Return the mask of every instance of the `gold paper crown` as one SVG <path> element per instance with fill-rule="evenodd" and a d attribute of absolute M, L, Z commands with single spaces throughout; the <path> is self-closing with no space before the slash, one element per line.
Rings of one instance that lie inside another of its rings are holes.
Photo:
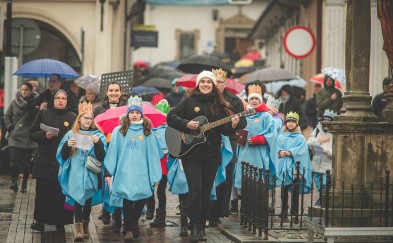
<path fill-rule="evenodd" d="M 254 84 L 250 85 L 248 87 L 248 94 L 255 93 L 262 95 L 262 90 L 261 86 Z"/>
<path fill-rule="evenodd" d="M 299 114 L 295 112 L 290 111 L 289 114 L 288 112 L 285 118 L 285 121 L 287 121 L 291 120 L 296 122 L 297 124 L 299 121 Z"/>
<path fill-rule="evenodd" d="M 78 112 L 79 114 L 89 112 L 93 113 L 93 107 L 91 103 L 89 102 L 83 101 L 85 102 L 80 103 L 78 106 Z"/>
<path fill-rule="evenodd" d="M 227 77 L 227 71 L 226 71 L 221 68 L 219 69 L 212 69 L 212 71 L 214 75 L 216 78 L 216 80 L 225 81 Z"/>

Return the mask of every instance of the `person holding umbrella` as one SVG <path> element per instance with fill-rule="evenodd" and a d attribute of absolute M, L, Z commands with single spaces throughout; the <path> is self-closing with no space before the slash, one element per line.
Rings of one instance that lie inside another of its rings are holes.
<path fill-rule="evenodd" d="M 322 118 L 325 111 L 327 109 L 331 110 L 339 114 L 343 104 L 342 101 L 342 94 L 339 90 L 335 88 L 335 80 L 331 77 L 327 75 L 326 74 L 323 83 L 324 85 L 325 86 L 316 93 L 316 98 L 318 110 L 318 118 Z"/>
<path fill-rule="evenodd" d="M 18 192 L 18 183 L 17 183 L 19 171 L 23 171 L 23 178 L 21 190 L 23 193 L 27 191 L 27 183 L 30 171 L 30 160 L 37 146 L 38 145 L 28 138 L 30 134 L 30 126 L 36 115 L 38 110 L 34 105 L 34 99 L 39 95 L 33 91 L 33 86 L 29 83 L 23 83 L 17 92 L 15 98 L 7 110 L 4 117 L 5 126 L 10 135 L 8 139 L 8 145 L 10 149 L 11 160 L 10 162 L 12 183 L 10 187 L 14 192 Z"/>
<path fill-rule="evenodd" d="M 190 240 L 193 242 L 202 241 L 206 241 L 205 226 L 209 208 L 210 200 L 210 195 L 214 181 L 221 159 L 221 134 L 228 135 L 232 134 L 237 130 L 240 120 L 238 115 L 234 115 L 231 119 L 231 123 L 224 124 L 206 133 L 206 138 L 208 142 L 199 148 L 196 152 L 189 156 L 182 158 L 183 167 L 186 175 L 189 189 L 189 213 L 191 228 Z M 188 133 L 199 129 L 199 122 L 191 120 L 199 116 L 205 116 L 211 123 L 234 114 L 229 108 L 222 94 L 217 87 L 217 80 L 213 73 L 209 71 L 203 71 L 197 76 L 196 87 L 190 91 L 189 96 L 184 99 L 168 113 L 167 120 L 168 126 L 175 128 L 176 130 Z"/>
<path fill-rule="evenodd" d="M 33 122 L 30 132 L 30 139 L 38 144 L 36 155 L 34 157 L 33 176 L 36 180 L 36 192 L 34 214 L 35 222 L 31 224 L 31 229 L 39 231 L 44 231 L 44 224 L 56 225 L 57 231 L 64 232 L 64 225 L 73 223 L 73 213 L 64 209 L 65 197 L 62 192 L 58 179 L 59 165 L 56 158 L 56 152 L 59 144 L 62 138 L 70 129 L 77 115 L 68 109 L 68 96 L 66 91 L 60 89 L 53 95 L 53 99 L 48 102 L 49 107 L 39 111 Z M 41 126 L 46 124 L 46 127 Z"/>

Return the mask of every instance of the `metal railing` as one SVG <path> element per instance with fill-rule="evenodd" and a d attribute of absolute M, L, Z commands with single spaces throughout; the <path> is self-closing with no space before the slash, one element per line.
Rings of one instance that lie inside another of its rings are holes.
<path fill-rule="evenodd" d="M 279 181 L 275 175 L 271 175 L 269 170 L 264 171 L 246 162 L 242 162 L 242 179 L 240 217 L 240 224 L 252 233 L 261 237 L 264 233 L 264 239 L 268 239 L 268 230 L 297 230 L 306 229 L 304 223 L 305 218 L 317 219 L 325 227 L 384 227 L 393 226 L 393 187 L 390 183 L 390 171 L 386 171 L 384 176 L 380 178 L 378 185 L 372 183 L 368 186 L 333 180 L 330 171 L 326 172 L 327 178 L 324 184 L 322 174 L 318 174 L 322 185 L 320 190 L 315 189 L 313 180 L 306 182 L 304 176 L 306 171 L 300 169 L 300 161 L 296 165 L 295 170 L 291 172 L 294 178 L 291 183 L 285 182 L 285 173 Z M 305 183 L 311 183 L 311 191 L 305 194 Z M 321 205 L 315 206 L 315 196 L 320 197 Z M 290 203 L 288 193 L 291 192 Z"/>

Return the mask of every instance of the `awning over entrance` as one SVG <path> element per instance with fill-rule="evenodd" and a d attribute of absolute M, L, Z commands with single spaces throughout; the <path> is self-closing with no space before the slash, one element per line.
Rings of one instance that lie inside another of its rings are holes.
<path fill-rule="evenodd" d="M 265 10 L 261 15 L 257 21 L 253 28 L 249 33 L 248 38 L 253 39 L 268 39 L 274 35 L 278 28 L 284 25 L 285 21 L 292 16 L 294 12 L 298 11 L 302 1 L 284 0 L 277 0 L 275 1 L 271 1 Z"/>

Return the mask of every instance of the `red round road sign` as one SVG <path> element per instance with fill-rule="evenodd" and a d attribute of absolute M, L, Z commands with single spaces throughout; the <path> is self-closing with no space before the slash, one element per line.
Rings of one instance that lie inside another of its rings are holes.
<path fill-rule="evenodd" d="M 316 41 L 315 37 L 313 33 L 309 28 L 302 26 L 294 26 L 286 32 L 283 40 L 283 44 L 286 51 L 289 55 L 295 58 L 304 58 L 311 54 L 315 47 Z"/>

